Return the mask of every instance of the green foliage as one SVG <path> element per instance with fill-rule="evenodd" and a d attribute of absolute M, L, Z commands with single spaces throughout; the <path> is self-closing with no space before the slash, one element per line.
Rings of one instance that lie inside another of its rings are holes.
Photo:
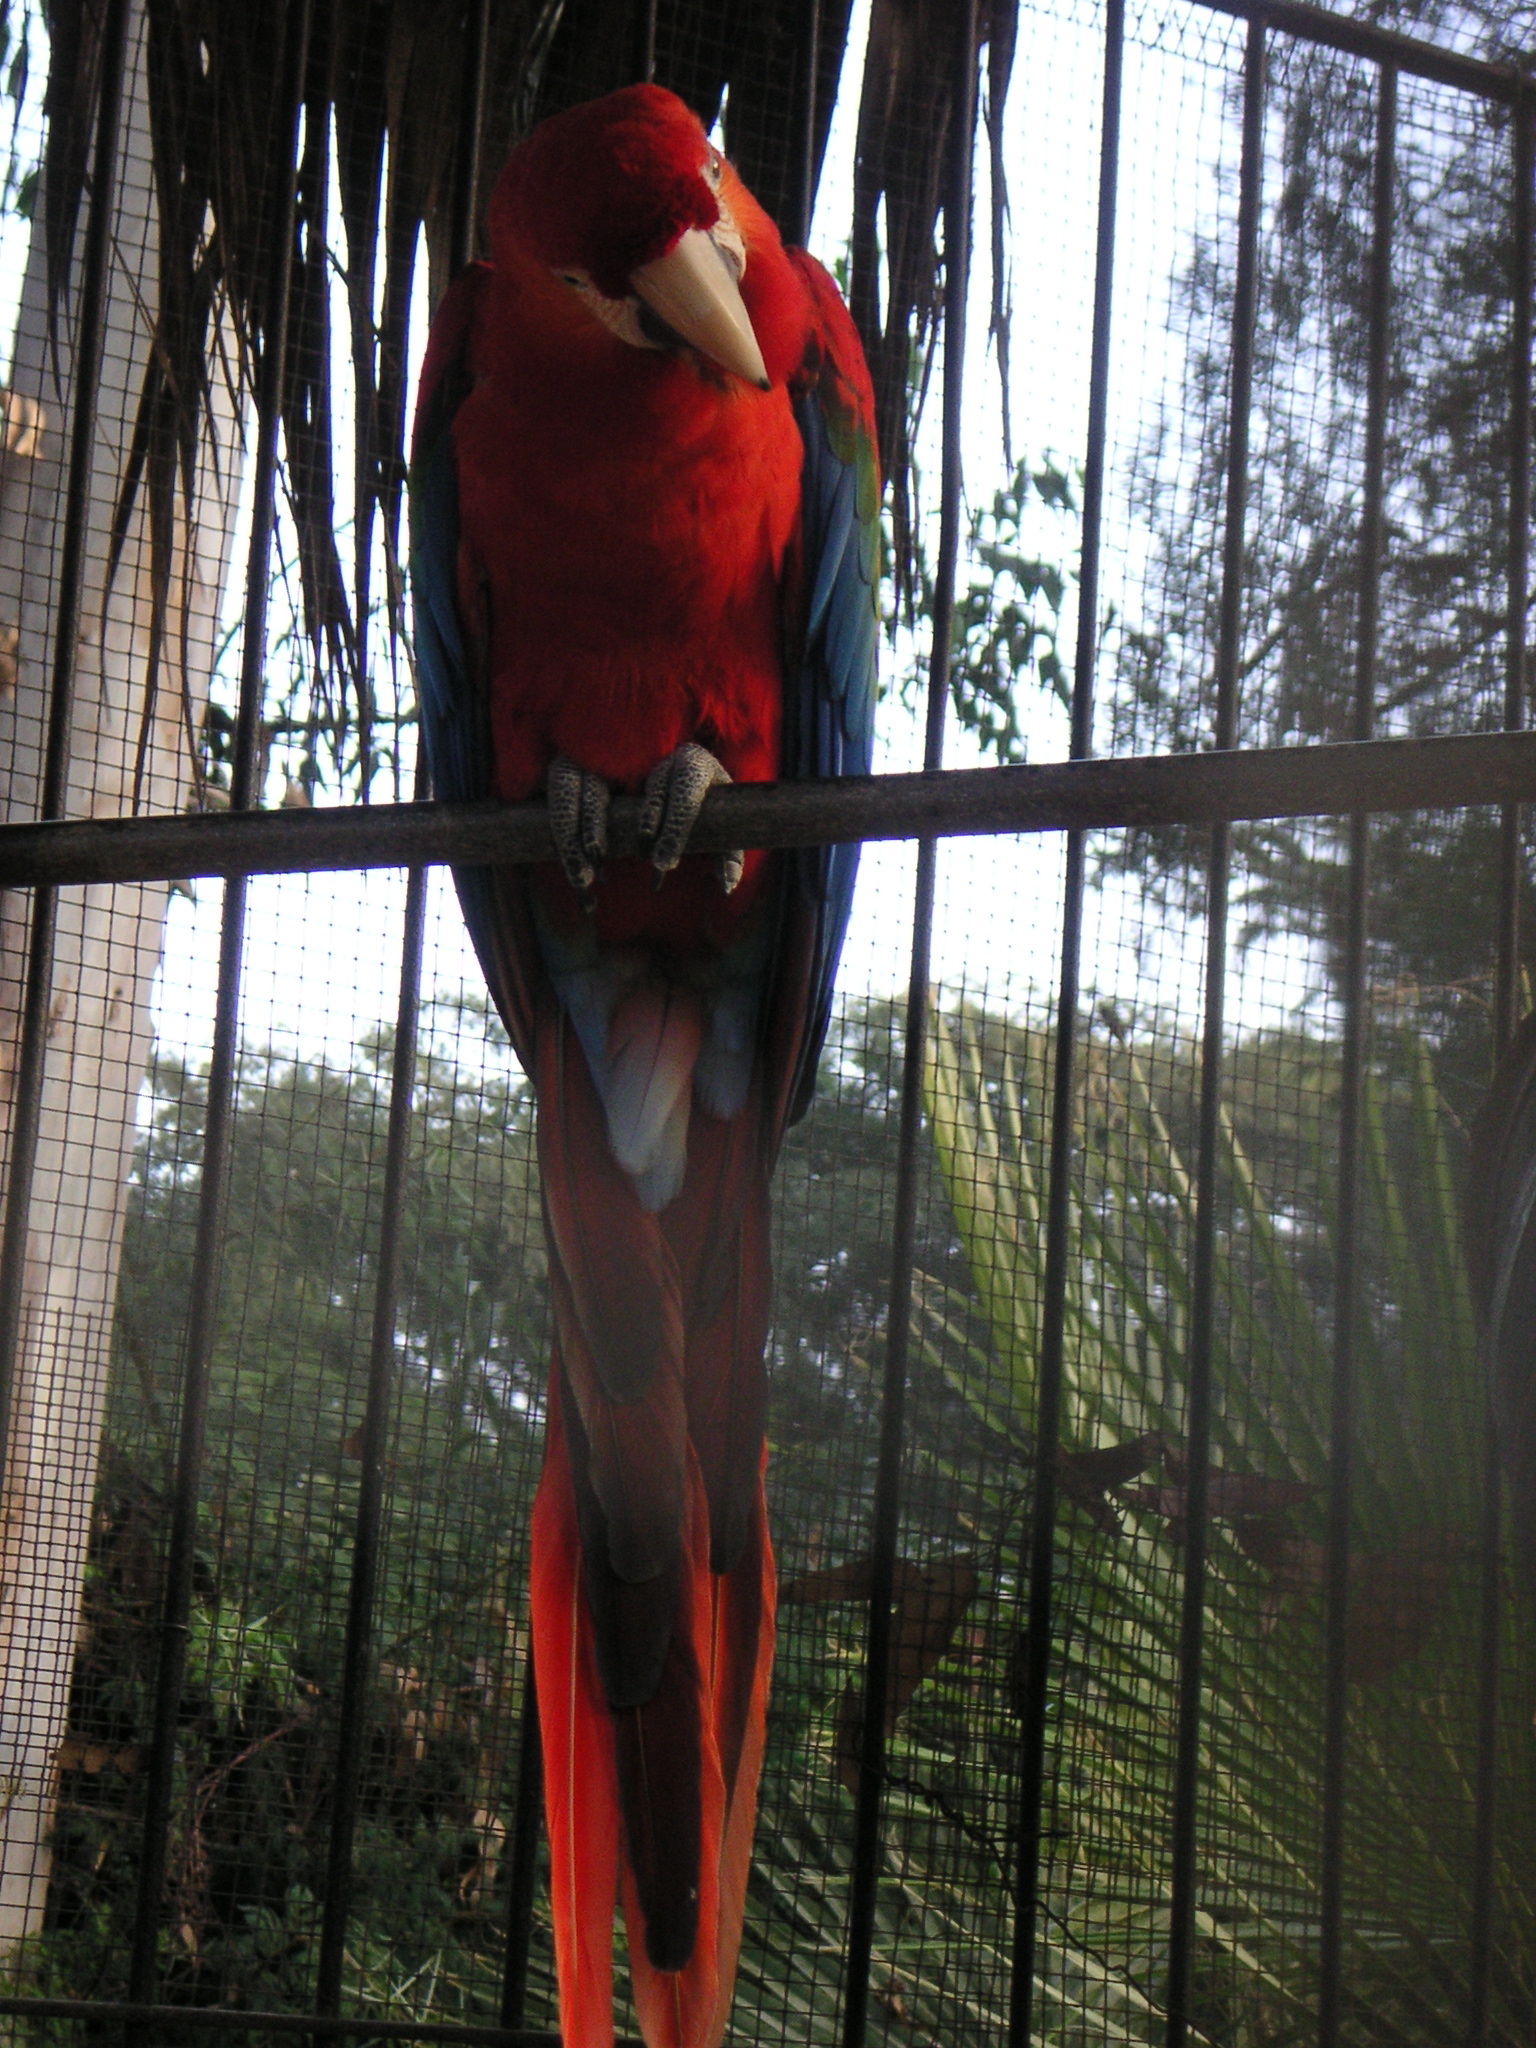
<path fill-rule="evenodd" d="M 1063 610 L 1076 572 L 1067 566 L 1080 517 L 1077 475 L 1047 452 L 1036 469 L 1019 462 L 1007 483 L 971 515 L 968 533 L 969 582 L 957 593 L 952 637 L 951 702 L 959 727 L 1002 766 L 1024 762 L 1027 750 L 1019 721 L 1020 695 L 1039 688 L 1070 710 L 1071 676 L 1060 645 Z M 935 576 L 918 535 L 913 544 L 918 612 L 932 619 Z M 903 702 L 915 707 L 926 670 L 926 655 L 910 664 L 900 684 Z"/>
<path fill-rule="evenodd" d="M 1272 70 L 1268 112 L 1238 690 L 1238 744 L 1285 745 L 1350 738 L 1357 679 L 1376 101 L 1375 69 L 1295 47 Z M 1508 506 L 1511 159 L 1507 117 L 1482 103 L 1409 91 L 1397 128 L 1383 554 L 1375 699 L 1380 734 L 1421 736 L 1490 728 L 1501 722 L 1508 635 L 1505 581 Z M 1124 474 L 1140 565 L 1120 628 L 1106 635 L 1103 675 L 1111 747 L 1137 753 L 1210 745 L 1223 574 L 1229 360 L 1235 280 L 1235 192 L 1213 197 L 1171 280 L 1170 337 L 1182 351 L 1181 378 L 1145 424 Z M 1461 1072 L 1443 1060 L 1443 1079 L 1457 1097 L 1484 1082 L 1483 1014 L 1465 997 L 1492 977 L 1498 822 L 1488 811 L 1464 810 L 1381 821 L 1375 833 L 1371 937 L 1376 980 L 1442 990 L 1436 1036 L 1463 1049 Z M 1252 934 L 1290 932 L 1321 942 L 1333 962 L 1345 928 L 1344 827 L 1277 820 L 1236 827 L 1234 888 Z M 1373 20 L 1506 60 L 1530 44 L 1531 7 L 1472 0 L 1388 0 Z M 1101 856 L 1157 902 L 1203 910 L 1205 834 L 1171 826 L 1116 835 Z M 1529 909 L 1532 867 L 1527 846 L 1520 884 Z M 1229 133 L 1236 133 L 1236 85 L 1228 83 Z"/>
<path fill-rule="evenodd" d="M 8 121 L 0 118 L 0 214 L 31 221 L 38 186 L 39 166 L 36 156 L 35 101 L 42 66 L 37 63 L 37 47 L 46 33 L 35 0 L 23 0 L 19 7 L 6 0 L 0 6 L 0 101 L 7 103 Z"/>
<path fill-rule="evenodd" d="M 1183 1142 L 1197 1060 L 1113 1021 L 1107 1033 L 1085 1027 L 1067 1326 L 1056 1609 L 1051 1654 L 1044 1946 L 1037 1991 L 1051 2042 L 1103 2039 L 1105 1986 L 1117 1986 L 1117 2041 L 1160 2040 L 1179 1622 L 1182 1462 L 1194 1194 Z M 1238 1047 L 1223 1125 L 1214 1369 L 1213 1494 L 1204 1699 L 1198 1993 L 1204 2037 L 1223 2044 L 1304 2042 L 1315 2026 L 1321 1789 L 1322 1492 L 1327 1470 L 1335 1047 L 1291 1032 Z M 1458 1230 L 1456 1141 L 1421 1038 L 1379 1020 L 1365 1113 L 1367 1311 L 1360 1332 L 1350 1658 L 1347 2039 L 1358 2044 L 1459 2042 L 1465 2022 L 1478 1584 L 1481 1388 Z M 963 1334 L 968 1295 L 930 1283 L 921 1302 L 925 1356 L 966 1401 L 1002 1457 L 990 1527 L 1011 1532 L 1030 1469 L 1044 1242 L 1040 1099 L 1020 1078 L 1041 1056 L 1040 1037 L 992 1015 L 938 1019 L 925 1085 L 936 1147 L 988 1329 L 982 1344 Z M 1521 1752 L 1528 1738 L 1508 1715 L 1504 1735 L 1499 1969 L 1490 2041 L 1525 2040 L 1535 2008 L 1536 1871 Z M 1508 1601 L 1503 1617 L 1512 1694 L 1530 1695 L 1530 1646 Z M 968 1800 L 995 1833 L 1004 1824 L 977 1779 Z"/>
<path fill-rule="evenodd" d="M 311 2000 L 330 1802 L 387 1111 L 390 1042 L 383 1036 L 361 1047 L 352 1071 L 248 1048 L 241 1056 L 188 1673 L 183 1693 L 162 1969 L 169 1998 L 301 2009 Z M 416 1074 L 379 1594 L 346 1984 L 348 1999 L 384 2014 L 493 2019 L 499 2008 L 505 1899 L 504 1837 L 512 1816 L 525 1654 L 526 1525 L 541 1438 L 548 1318 L 529 1097 L 496 1023 L 476 1006 L 438 1011 Z M 203 1073 L 164 1059 L 155 1066 L 130 1199 L 109 1401 L 46 1934 L 16 1966 L 30 1991 L 122 1994 L 152 1686 L 206 1095 Z M 790 1137 L 777 1210 L 779 1326 L 772 1354 L 774 1523 L 787 1569 L 816 1543 L 862 1541 L 874 1471 L 872 1349 L 882 1325 L 899 1048 L 890 1005 L 873 1005 L 833 1034 L 818 1111 Z M 841 1679 L 789 1652 L 781 1661 L 769 1781 L 846 1830 L 842 1793 L 826 1779 L 816 1716 L 835 1717 Z M 532 1962 L 533 2017 L 551 2009 L 550 1930 L 540 1902 Z M 925 1264 L 961 1280 L 941 1204 L 920 1236 Z M 779 1949 L 766 1932 L 751 1966 L 771 1985 Z"/>
<path fill-rule="evenodd" d="M 350 1071 L 249 1050 L 242 1059 L 190 1662 L 183 1696 L 163 1971 L 169 1997 L 302 2008 L 313 1994 L 387 1099 L 388 1043 L 375 1041 Z M 491 2019 L 497 2010 L 525 1632 L 522 1603 L 547 1321 L 527 1092 L 483 1013 L 440 1013 L 417 1077 L 377 1625 L 346 1996 L 379 2014 Z M 873 1978 L 877 2031 L 989 2048 L 1006 2025 L 1015 1878 L 1023 1561 L 1031 1492 L 1051 1033 L 989 1012 L 938 1018 L 925 1079 L 932 1148 L 922 1163 L 901 1570 L 961 1589 L 893 1726 Z M 1160 2040 L 1176 1658 L 1197 1051 L 1161 1021 L 1102 1012 L 1083 1027 L 1050 1722 L 1041 2006 L 1050 2045 Z M 1316 1958 L 1323 1485 L 1326 1461 L 1337 1046 L 1295 1027 L 1233 1047 L 1218 1221 L 1215 1459 L 1227 1504 L 1212 1525 L 1199 1985 L 1204 2038 L 1224 2048 L 1307 2040 Z M 1353 2048 L 1457 2040 L 1464 1993 L 1481 1413 L 1454 1195 L 1461 1155 L 1422 1040 L 1379 1017 L 1365 1124 L 1367 1313 L 1359 1361 L 1349 1821 Z M 854 1834 L 848 1751 L 857 1727 L 866 1615 L 856 1588 L 870 1538 L 901 1043 L 890 1004 L 851 1010 L 829 1043 L 815 1113 L 791 1135 L 778 1186 L 769 1505 L 785 1594 L 734 2036 L 834 2044 Z M 199 1073 L 161 1062 L 137 1164 L 46 1935 L 19 1964 L 29 1989 L 109 1995 L 122 1989 L 204 1101 Z M 1530 1656 L 1510 1614 L 1498 1992 L 1492 2041 L 1516 2041 L 1531 2019 L 1536 1883 L 1517 1759 Z M 550 1929 L 536 1911 L 532 2020 L 551 2012 Z"/>
<path fill-rule="evenodd" d="M 185 2002 L 301 2006 L 310 1998 L 334 1768 L 342 1625 L 360 1473 L 359 1451 L 387 1109 L 389 1043 L 365 1045 L 356 1072 L 249 1050 L 242 1056 L 231 1157 L 226 1263 L 215 1344 L 192 1628 L 182 1699 L 163 1962 L 166 1995 Z M 452 1018 L 474 1055 L 467 1066 L 433 1048 L 420 1058 L 412 1126 L 373 1693 L 365 1730 L 356 1938 L 349 1951 L 348 1991 L 396 2014 L 495 2008 L 503 1902 L 494 1895 L 515 1780 L 527 1499 L 539 1440 L 545 1309 L 527 1090 L 481 1016 Z M 178 1380 L 199 1184 L 205 1077 L 165 1059 L 156 1065 L 128 1217 L 103 1462 L 73 1692 L 47 1935 L 23 1967 L 31 1987 L 120 1993 L 124 1938 L 133 1913 L 137 1807 L 157 1647 L 158 1561 L 167 1528 Z"/>

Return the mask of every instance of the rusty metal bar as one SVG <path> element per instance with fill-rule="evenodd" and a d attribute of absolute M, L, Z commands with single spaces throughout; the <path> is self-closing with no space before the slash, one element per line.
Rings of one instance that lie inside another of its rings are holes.
<path fill-rule="evenodd" d="M 479 176 L 484 137 L 484 102 L 490 28 L 490 0 L 470 0 L 465 11 L 465 46 L 460 109 L 459 154 L 456 162 L 450 244 L 450 269 L 455 274 L 474 259 L 479 211 Z"/>
<path fill-rule="evenodd" d="M 632 76 L 635 82 L 646 83 L 654 81 L 656 68 L 658 0 L 637 0 L 632 26 Z"/>
<path fill-rule="evenodd" d="M 800 57 L 804 72 L 799 112 L 801 124 L 800 138 L 801 178 L 799 240 L 803 247 L 809 243 L 817 185 L 818 89 L 821 47 L 820 29 L 821 25 L 820 0 L 807 0 Z"/>

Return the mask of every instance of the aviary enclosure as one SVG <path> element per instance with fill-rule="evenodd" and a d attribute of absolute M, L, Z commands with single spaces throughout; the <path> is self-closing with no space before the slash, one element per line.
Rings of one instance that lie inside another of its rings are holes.
<path fill-rule="evenodd" d="M 0 1644 L 0 2011 L 17 2042 L 551 2041 L 553 2002 L 535 1751 L 525 1716 L 527 1515 L 540 1454 L 548 1316 L 527 1089 L 487 1008 L 442 862 L 547 858 L 543 810 L 431 805 L 418 770 L 401 527 L 403 427 L 429 300 L 476 245 L 478 191 L 538 114 L 648 72 L 692 101 L 781 221 L 845 279 L 877 378 L 889 484 L 880 776 L 711 797 L 703 845 L 868 844 L 820 1091 L 780 1170 L 770 1441 L 781 1638 L 733 2039 L 741 2042 L 1516 2044 L 1536 2028 L 1536 1667 L 1476 1299 L 1472 1133 L 1498 1051 L 1527 1007 L 1536 736 L 1526 736 L 1535 18 L 1527 8 L 1432 0 L 1337 14 L 1289 0 L 785 1 L 83 2 L 5 19 L 13 127 L 6 232 L 21 278 L 0 471 L 6 1186 L 0 1257 L 0 1435 L 7 1453 Z M 50 59 L 41 183 L 27 171 L 43 58 Z"/>

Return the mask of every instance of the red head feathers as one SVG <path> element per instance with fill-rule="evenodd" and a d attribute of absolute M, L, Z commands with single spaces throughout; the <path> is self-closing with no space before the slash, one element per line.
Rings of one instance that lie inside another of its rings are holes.
<path fill-rule="evenodd" d="M 490 202 L 487 218 L 493 261 L 505 261 L 507 239 L 514 238 L 554 270 L 576 266 L 610 299 L 627 296 L 633 271 L 669 252 L 688 229 L 713 229 L 721 211 L 705 167 L 718 161 L 696 116 L 672 92 L 643 83 L 570 109 L 543 122 L 508 161 Z"/>
<path fill-rule="evenodd" d="M 679 342 L 746 381 L 766 387 L 787 382 L 801 367 L 812 319 L 803 280 L 786 258 L 777 229 L 708 139 L 699 120 L 679 97 L 654 85 L 636 85 L 549 118 L 511 155 L 492 196 L 487 219 L 493 266 L 504 275 L 517 275 L 545 305 L 550 329 L 565 326 L 550 290 L 577 301 L 609 333 L 637 348 L 675 353 Z"/>

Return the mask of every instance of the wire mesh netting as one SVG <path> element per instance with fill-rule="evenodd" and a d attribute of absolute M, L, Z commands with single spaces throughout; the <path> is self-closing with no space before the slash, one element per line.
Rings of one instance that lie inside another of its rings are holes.
<path fill-rule="evenodd" d="M 1500 924 L 1532 892 L 1514 813 L 1477 803 L 1374 817 L 1364 956 L 1352 918 L 1348 818 L 1239 820 L 1214 861 L 1208 813 L 1089 833 L 1081 927 L 1060 832 L 943 841 L 919 1041 L 905 1003 L 918 860 L 908 840 L 868 846 L 815 1098 L 776 1175 L 767 1501 L 779 1574 L 778 1641 L 732 2041 L 845 2041 L 859 1886 L 875 1886 L 866 2033 L 889 2043 L 1517 2043 L 1536 2025 L 1532 1636 L 1517 1556 L 1488 1538 L 1488 1404 L 1463 1195 L 1503 1017 L 1530 997 Z M 556 2027 L 553 1923 L 541 1882 L 525 1925 L 517 1877 L 539 1824 L 529 1749 L 529 1517 L 542 1454 L 552 1315 L 530 1089 L 489 1000 L 445 870 L 429 874 L 415 1059 L 395 1062 L 414 989 L 405 870 L 58 890 L 10 1425 L 0 1702 L 0 1941 L 18 2041 L 251 2041 L 233 2013 L 322 2011 L 337 1842 L 350 1877 L 337 1954 L 341 2012 L 374 2021 Z M 951 9 L 494 7 L 478 73 L 474 12 L 315 7 L 282 155 L 296 12 L 120 4 L 127 60 L 86 506 L 63 818 L 395 802 L 416 789 L 416 689 L 401 525 L 406 428 L 430 315 L 454 264 L 466 77 L 483 92 L 483 188 L 532 119 L 655 66 L 846 288 L 871 357 L 890 481 L 879 769 L 918 768 L 940 562 L 945 162 L 957 122 Z M 1234 555 L 1231 416 L 1249 24 L 1197 4 L 984 8 L 947 766 L 1059 761 L 1071 751 L 1072 692 L 1096 685 L 1095 748 L 1123 758 L 1211 747 L 1225 689 L 1243 747 L 1291 748 L 1359 736 L 1382 53 L 1268 34 L 1254 252 L 1253 393 Z M 1397 96 L 1374 727 L 1404 740 L 1519 724 L 1525 653 L 1510 654 L 1512 465 L 1521 461 L 1519 136 L 1530 90 L 1449 84 L 1403 66 Z M 52 13 L 49 186 L 0 241 L 17 311 L 0 469 L 0 741 L 10 824 L 43 812 L 85 290 L 81 189 L 108 16 Z M 908 1336 L 880 1827 L 862 1876 L 857 1822 L 892 1314 Z M 1418 0 L 1384 22 L 1448 50 L 1523 65 L 1530 10 Z M 1117 199 L 1103 446 L 1089 431 L 1106 71 L 1123 35 L 1123 92 L 1107 157 Z M 912 1301 L 892 1300 L 905 1059 L 920 1060 Z M 17 887 L 0 906 L 5 1045 L 23 1045 L 33 912 Z M 13 23 L 14 159 L 40 147 L 44 26 Z M 1340 1270 L 1355 1273 L 1349 1494 L 1339 1481 Z M 1041 1474 L 1054 1484 L 1045 1632 L 1029 1625 Z M 384 1426 L 376 1579 L 357 1618 L 375 1420 Z M 1078 620 L 1093 476 L 1103 486 L 1092 618 Z M 1231 950 L 1213 990 L 1206 915 L 1220 866 Z M 152 1857 L 157 1716 L 167 1739 L 161 1885 Z M 1059 1316 L 1060 1446 L 1037 1421 Z M 225 1193 L 211 1258 L 204 1167 L 218 1126 Z M 206 1361 L 206 1429 L 188 1439 L 189 1357 Z M 290 272 L 289 352 L 264 270 L 275 251 Z M 1075 1067 L 1056 1129 L 1064 967 Z M 1062 1173 L 1066 1260 L 1052 1279 L 1052 1174 Z M 1035 1700 L 1043 1700 L 1043 1795 L 1028 1811 Z M 392 1179 L 389 1117 L 403 1075 L 410 1109 Z M 21 1129 L 21 1051 L 8 1052 L 7 1129 Z M 271 506 L 260 483 L 263 418 L 279 455 Z M 638 2029 L 621 1941 L 616 2023 Z M 1342 1700 L 1343 1776 L 1329 1774 L 1330 1715 Z M 129 1997 L 188 2017 L 109 2017 Z M 362 1705 L 347 1709 L 349 1613 Z"/>

